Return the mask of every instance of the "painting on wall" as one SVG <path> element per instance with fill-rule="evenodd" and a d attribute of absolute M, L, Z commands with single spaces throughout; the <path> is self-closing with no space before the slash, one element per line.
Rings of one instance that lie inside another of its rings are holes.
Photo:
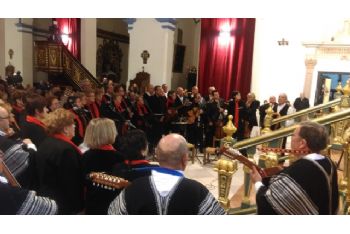
<path fill-rule="evenodd" d="M 183 73 L 183 68 L 185 52 L 186 46 L 177 44 L 174 47 L 174 54 L 173 71 L 175 73 Z"/>
<path fill-rule="evenodd" d="M 322 104 L 335 99 L 336 87 L 337 87 L 339 82 L 340 82 L 342 87 L 344 87 L 346 83 L 346 82 L 350 77 L 350 73 L 342 72 L 328 72 L 320 71 L 318 74 L 317 87 L 315 95 L 315 101 L 314 105 Z"/>

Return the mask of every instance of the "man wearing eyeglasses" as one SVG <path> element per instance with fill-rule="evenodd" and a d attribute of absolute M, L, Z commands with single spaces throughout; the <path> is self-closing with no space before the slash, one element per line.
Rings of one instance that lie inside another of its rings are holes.
<path fill-rule="evenodd" d="M 36 147 L 30 139 L 25 139 L 18 141 L 9 138 L 12 134 L 13 131 L 10 127 L 10 113 L 4 107 L 0 106 L 0 150 L 4 152 L 4 156 L 3 160 L 12 172 L 21 185 L 26 188 L 34 188 L 34 179 L 32 175 L 32 167 L 31 163 L 32 155 L 36 152 Z"/>

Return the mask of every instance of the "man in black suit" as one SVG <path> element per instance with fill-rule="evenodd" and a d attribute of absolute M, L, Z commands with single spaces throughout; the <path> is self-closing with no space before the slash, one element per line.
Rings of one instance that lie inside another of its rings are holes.
<path fill-rule="evenodd" d="M 178 87 L 176 91 L 176 93 L 177 95 L 173 106 L 176 110 L 177 108 L 178 116 L 179 118 L 184 117 L 186 114 L 188 108 L 186 108 L 186 106 L 188 102 L 187 98 L 184 95 L 184 91 L 182 87 Z"/>
<path fill-rule="evenodd" d="M 223 126 L 224 118 L 225 105 L 223 100 L 221 99 L 218 91 L 214 90 L 212 93 L 213 98 L 206 105 L 206 114 L 205 112 L 207 119 L 206 128 L 206 146 L 212 146 L 213 144 L 213 138 L 217 129 L 219 130 L 217 134 L 216 135 L 217 138 L 221 138 L 219 132 L 220 134 L 220 128 Z"/>
<path fill-rule="evenodd" d="M 149 139 L 151 147 L 154 147 L 158 142 L 162 136 L 164 132 L 164 125 L 165 115 L 167 112 L 167 108 L 166 104 L 167 100 L 161 87 L 161 86 L 158 85 L 154 87 L 155 93 L 155 95 L 151 96 L 149 100 L 149 106 L 154 114 L 154 119 L 155 121 L 152 127 L 152 132 L 155 134 L 152 134 L 152 138 L 150 139 Z M 152 148 L 150 150 L 152 153 Z"/>
<path fill-rule="evenodd" d="M 304 93 L 300 93 L 300 97 L 296 98 L 293 105 L 297 112 L 301 110 L 309 108 L 310 106 L 308 98 L 305 97 Z"/>
<path fill-rule="evenodd" d="M 269 102 L 259 107 L 260 121 L 260 125 L 263 129 L 264 127 L 264 120 L 266 115 L 266 111 L 271 105 L 272 109 L 276 109 L 278 104 L 276 102 L 276 97 L 274 96 L 270 96 L 269 98 Z"/>

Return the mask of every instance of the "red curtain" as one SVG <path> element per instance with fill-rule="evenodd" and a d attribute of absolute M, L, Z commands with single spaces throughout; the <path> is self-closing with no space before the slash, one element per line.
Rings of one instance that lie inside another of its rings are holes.
<path fill-rule="evenodd" d="M 57 24 L 58 27 L 61 33 L 61 35 L 68 35 L 68 37 L 66 40 L 62 40 L 63 42 L 71 53 L 79 60 L 80 60 L 80 19 L 74 18 L 56 18 Z"/>
<path fill-rule="evenodd" d="M 201 93 L 207 95 L 209 86 L 214 86 L 219 92 L 221 97 L 225 99 L 229 99 L 233 90 L 237 90 L 241 92 L 242 98 L 245 98 L 250 89 L 251 83 L 253 53 L 255 24 L 255 19 L 226 19 L 223 18 L 219 19 L 201 19 L 201 35 L 200 48 L 199 71 L 198 85 Z M 220 34 L 223 29 L 227 33 Z"/>

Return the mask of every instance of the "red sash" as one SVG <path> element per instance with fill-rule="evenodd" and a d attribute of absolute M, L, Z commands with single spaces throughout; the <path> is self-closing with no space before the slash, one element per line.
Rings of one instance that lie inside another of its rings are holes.
<path fill-rule="evenodd" d="M 234 123 L 234 124 L 236 128 L 238 128 L 239 118 L 239 102 L 237 101 L 235 101 L 235 108 L 234 106 L 235 110 Z"/>
<path fill-rule="evenodd" d="M 84 135 L 84 129 L 83 124 L 78 115 L 71 109 L 69 110 L 73 113 L 74 117 L 74 118 L 77 122 L 78 131 L 81 138 L 82 137 L 83 139 Z"/>
<path fill-rule="evenodd" d="M 66 136 L 62 134 L 54 134 L 53 137 L 57 139 L 61 140 L 68 143 L 75 149 L 78 154 L 82 156 L 82 153 L 78 147 Z"/>
<path fill-rule="evenodd" d="M 124 163 L 128 165 L 134 165 L 132 166 L 136 165 L 145 164 L 149 164 L 149 162 L 150 161 L 146 160 L 140 159 L 142 160 L 124 160 Z"/>
<path fill-rule="evenodd" d="M 46 128 L 45 124 L 41 121 L 34 117 L 33 116 L 27 115 L 26 117 L 26 121 L 30 123 L 32 123 L 41 127 L 45 129 L 46 129 Z"/>
<path fill-rule="evenodd" d="M 124 112 L 124 110 L 122 106 L 121 107 L 121 103 L 119 104 L 115 103 L 115 106 L 119 113 L 120 112 Z"/>
<path fill-rule="evenodd" d="M 88 106 L 93 118 L 99 118 L 100 116 L 99 110 L 96 103 L 95 102 L 88 105 Z"/>
<path fill-rule="evenodd" d="M 116 151 L 116 149 L 110 144 L 106 144 L 108 145 L 103 145 L 98 148 L 98 149 L 103 150 L 112 151 Z"/>
<path fill-rule="evenodd" d="M 167 104 L 167 108 L 172 108 L 174 103 L 175 103 L 175 100 L 171 99 L 168 98 L 167 101 L 166 106 Z"/>
<path fill-rule="evenodd" d="M 16 105 L 13 105 L 12 108 L 18 113 L 22 112 L 23 110 L 24 112 L 24 107 L 20 107 Z"/>
<path fill-rule="evenodd" d="M 148 114 L 148 112 L 146 106 L 143 104 L 137 104 L 138 111 L 139 115 L 143 114 L 145 114 L 143 115 Z"/>

